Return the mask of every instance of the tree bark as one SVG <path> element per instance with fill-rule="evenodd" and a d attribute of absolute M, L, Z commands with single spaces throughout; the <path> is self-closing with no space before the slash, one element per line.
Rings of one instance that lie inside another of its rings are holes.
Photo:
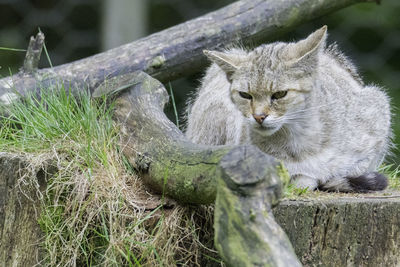
<path fill-rule="evenodd" d="M 140 70 L 144 71 L 163 82 L 169 81 L 197 71 L 207 63 L 202 53 L 203 49 L 220 49 L 231 44 L 258 44 L 273 39 L 279 34 L 304 22 L 356 3 L 367 2 L 371 0 L 319 0 L 288 0 L 284 1 L 264 0 L 241 0 L 216 11 L 128 44 L 84 59 L 52 68 L 43 69 L 32 73 L 28 72 L 21 72 L 13 76 L 0 79 L 0 102 L 7 104 L 18 96 L 16 91 L 20 94 L 63 83 L 66 88 L 70 87 L 73 91 L 87 89 L 91 91 L 106 79 Z"/>
<path fill-rule="evenodd" d="M 47 170 L 29 170 L 29 160 L 17 155 L 6 153 L 0 153 L 0 258 L 1 266 L 34 266 L 39 263 L 41 259 L 40 246 L 40 238 L 42 235 L 37 220 L 40 213 L 40 202 L 37 193 L 44 190 L 46 186 L 46 176 L 49 172 L 54 172 L 54 166 Z"/>

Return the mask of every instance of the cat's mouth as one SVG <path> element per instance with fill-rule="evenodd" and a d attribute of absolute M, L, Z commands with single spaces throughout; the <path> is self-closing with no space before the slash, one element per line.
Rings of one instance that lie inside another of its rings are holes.
<path fill-rule="evenodd" d="M 264 135 L 271 135 L 273 134 L 280 129 L 280 126 L 278 125 L 262 125 L 256 124 L 258 125 L 254 125 L 253 130 L 258 133 Z"/>

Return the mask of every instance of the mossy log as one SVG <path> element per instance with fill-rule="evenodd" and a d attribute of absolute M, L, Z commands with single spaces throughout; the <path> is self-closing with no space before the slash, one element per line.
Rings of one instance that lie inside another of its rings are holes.
<path fill-rule="evenodd" d="M 214 202 L 216 193 L 216 185 L 215 180 L 218 163 L 232 148 L 228 146 L 216 147 L 195 145 L 189 142 L 178 129 L 166 116 L 163 111 L 163 107 L 169 100 L 168 94 L 163 85 L 157 80 L 142 72 L 132 73 L 111 79 L 95 90 L 93 97 L 100 96 L 108 91 L 116 93 L 121 90 L 115 101 L 115 118 L 119 123 L 121 134 L 121 151 L 140 174 L 144 182 L 157 192 L 164 193 L 182 203 L 209 204 Z"/>
<path fill-rule="evenodd" d="M 400 266 L 400 192 L 385 193 L 370 195 L 366 194 L 355 196 L 331 193 L 327 193 L 315 198 L 291 200 L 283 200 L 273 211 L 276 219 L 285 231 L 292 243 L 297 255 L 305 266 L 322 266 L 326 267 L 333 266 L 369 266 L 373 267 L 380 266 Z"/>
<path fill-rule="evenodd" d="M 241 0 L 233 3 L 221 9 L 133 42 L 93 56 L 67 64 L 35 71 L 37 60 L 27 62 L 25 70 L 15 75 L 0 79 L 0 103 L 7 104 L 18 96 L 15 91 L 23 95 L 27 92 L 30 92 L 62 83 L 73 92 L 77 90 L 88 90 L 92 92 L 97 86 L 105 80 L 116 76 L 140 70 L 144 71 L 161 81 L 166 82 L 196 72 L 207 63 L 202 53 L 203 49 L 220 49 L 233 43 L 248 44 L 258 44 L 274 39 L 278 35 L 302 23 L 356 3 L 367 2 L 372 0 L 287 0 L 283 1 L 267 0 Z M 33 63 L 30 68 L 29 62 Z M 36 55 L 41 53 L 30 53 Z"/>
<path fill-rule="evenodd" d="M 275 174 L 275 160 L 259 151 L 250 151 L 245 147 L 238 147 L 223 158 L 220 163 L 220 176 L 216 178 L 218 191 L 215 206 L 214 225 L 215 235 L 215 245 L 224 261 L 231 266 L 289 266 L 293 267 L 301 266 L 285 233 L 275 220 L 271 210 L 272 206 L 277 204 L 280 197 L 277 193 L 276 187 L 279 183 Z M 247 155 L 253 153 L 252 158 Z"/>
<path fill-rule="evenodd" d="M 301 266 L 284 232 L 274 220 L 270 207 L 278 202 L 283 187 L 277 172 L 277 161 L 253 146 L 206 146 L 191 143 L 163 113 L 164 104 L 168 101 L 168 94 L 161 83 L 143 72 L 138 72 L 111 79 L 94 91 L 95 98 L 107 93 L 117 94 L 115 101 L 115 118 L 118 122 L 121 132 L 121 151 L 151 189 L 179 201 L 180 203 L 203 204 L 215 203 L 215 213 L 216 245 L 227 266 Z"/>

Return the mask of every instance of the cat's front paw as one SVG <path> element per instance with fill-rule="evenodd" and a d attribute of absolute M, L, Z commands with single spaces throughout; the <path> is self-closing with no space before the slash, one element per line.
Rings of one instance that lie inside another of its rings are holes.
<path fill-rule="evenodd" d="M 294 184 L 296 188 L 304 189 L 308 188 L 307 189 L 311 191 L 315 190 L 318 186 L 318 181 L 314 178 L 304 175 L 295 175 L 291 177 L 291 180 L 293 184 Z"/>

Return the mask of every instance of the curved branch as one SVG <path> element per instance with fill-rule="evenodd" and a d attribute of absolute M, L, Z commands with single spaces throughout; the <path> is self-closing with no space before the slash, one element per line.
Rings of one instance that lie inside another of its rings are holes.
<path fill-rule="evenodd" d="M 220 147 L 202 146 L 190 143 L 173 123 L 163 114 L 163 108 L 168 99 L 168 94 L 161 83 L 142 72 L 138 72 L 111 79 L 94 91 L 94 97 L 99 96 L 110 90 L 114 92 L 122 91 L 115 101 L 115 119 L 119 122 L 121 129 L 121 151 L 140 174 L 143 179 L 153 190 L 164 193 L 181 202 L 188 203 L 205 204 L 214 203 L 216 192 L 216 186 L 215 179 L 217 166 L 222 157 L 230 151 L 232 147 L 224 146 Z"/>

